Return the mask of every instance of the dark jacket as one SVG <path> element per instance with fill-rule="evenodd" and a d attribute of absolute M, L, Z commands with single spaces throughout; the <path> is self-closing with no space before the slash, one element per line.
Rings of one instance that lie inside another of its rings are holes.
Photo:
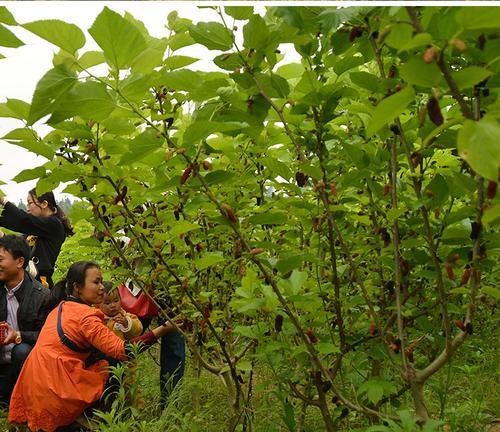
<path fill-rule="evenodd" d="M 10 202 L 7 202 L 0 217 L 0 225 L 13 231 L 29 235 L 36 236 L 36 238 L 28 239 L 31 249 L 31 258 L 37 262 L 37 268 L 39 273 L 39 277 L 44 276 L 51 280 L 51 277 L 54 271 L 54 267 L 62 245 L 66 237 L 65 229 L 63 224 L 57 216 L 41 217 L 34 216 L 18 208 Z"/>
<path fill-rule="evenodd" d="M 34 346 L 41 329 L 49 312 L 48 305 L 50 291 L 39 282 L 33 279 L 29 274 L 25 272 L 25 276 L 22 284 L 18 290 L 14 294 L 19 303 L 17 315 L 19 329 L 23 342 Z M 3 282 L 0 282 L 0 321 L 6 321 L 7 317 L 7 292 Z"/>

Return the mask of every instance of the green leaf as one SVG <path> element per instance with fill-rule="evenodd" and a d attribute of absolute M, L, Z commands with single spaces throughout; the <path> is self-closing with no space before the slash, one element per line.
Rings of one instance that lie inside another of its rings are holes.
<path fill-rule="evenodd" d="M 130 119 L 115 116 L 111 116 L 103 121 L 102 124 L 108 133 L 116 135 L 131 135 L 136 133 L 136 129 Z"/>
<path fill-rule="evenodd" d="M 403 79 L 410 84 L 425 87 L 438 87 L 444 83 L 441 73 L 435 62 L 429 63 L 430 64 L 424 62 L 421 56 L 412 57 L 409 62 L 400 67 L 400 74 Z"/>
<path fill-rule="evenodd" d="M 366 432 L 392 432 L 395 430 L 386 426 L 380 425 L 373 425 L 375 426 L 371 426 L 364 431 Z"/>
<path fill-rule="evenodd" d="M 148 75 L 132 73 L 124 79 L 120 81 L 119 86 L 121 94 L 130 101 L 134 101 L 141 102 L 144 98 L 148 98 L 150 94 L 149 92 L 151 87 L 151 75 Z"/>
<path fill-rule="evenodd" d="M 374 93 L 377 93 L 381 91 L 381 86 L 380 79 L 376 76 L 372 74 L 365 72 L 352 72 L 348 75 L 353 83 L 358 86 L 366 89 Z"/>
<path fill-rule="evenodd" d="M 385 392 L 388 394 L 394 390 L 394 386 L 391 382 L 385 381 L 381 379 L 370 379 L 362 384 L 359 388 L 358 392 L 361 394 L 365 393 L 369 401 L 373 403 L 376 403 L 381 400 Z"/>
<path fill-rule="evenodd" d="M 468 89 L 469 88 L 491 76 L 494 73 L 482 67 L 475 66 L 471 66 L 456 72 L 451 73 L 453 79 L 454 79 L 460 90 Z"/>
<path fill-rule="evenodd" d="M 4 6 L 0 6 L 0 22 L 9 25 L 17 25 L 17 23 L 15 19 L 8 9 Z"/>
<path fill-rule="evenodd" d="M 108 63 L 118 69 L 123 69 L 131 65 L 134 59 L 146 49 L 147 47 L 144 37 L 136 26 L 129 21 L 110 9 L 105 7 L 96 19 L 88 31 L 103 51 Z"/>
<path fill-rule="evenodd" d="M 394 121 L 394 118 L 401 114 L 406 108 L 409 103 L 414 100 L 415 94 L 413 88 L 410 86 L 407 87 L 381 101 L 376 107 L 370 123 L 367 128 L 366 135 L 370 137 L 381 129 L 385 125 Z"/>
<path fill-rule="evenodd" d="M 343 73 L 349 70 L 361 65 L 365 63 L 364 57 L 360 56 L 346 56 L 340 59 L 336 59 L 333 68 L 335 73 L 339 76 Z"/>
<path fill-rule="evenodd" d="M 288 80 L 292 79 L 299 78 L 301 77 L 305 70 L 303 65 L 299 63 L 290 63 L 281 66 L 277 69 L 276 73 L 284 78 Z"/>
<path fill-rule="evenodd" d="M 195 42 L 205 46 L 211 50 L 217 50 L 228 51 L 232 46 L 233 40 L 233 36 L 231 32 L 221 24 L 216 22 L 201 22 L 197 24 L 190 26 L 189 33 Z"/>
<path fill-rule="evenodd" d="M 269 213 L 263 213 L 252 215 L 248 220 L 251 224 L 255 225 L 274 224 L 279 225 L 288 223 L 289 217 L 286 213 L 280 212 L 271 212 Z"/>
<path fill-rule="evenodd" d="M 498 181 L 498 171 L 500 164 L 500 142 L 498 138 L 500 135 L 500 126 L 494 118 L 487 116 L 478 121 L 465 120 L 462 129 L 459 131 L 457 139 L 457 146 L 459 154 L 472 168 L 478 174 L 490 180 L 494 181 Z"/>
<path fill-rule="evenodd" d="M 12 48 L 16 48 L 20 46 L 25 45 L 24 44 L 21 40 L 17 38 L 17 36 L 4 26 L 0 24 L 0 46 L 8 47 Z"/>
<path fill-rule="evenodd" d="M 323 174 L 323 173 L 321 169 L 318 165 L 303 163 L 300 166 L 300 171 L 308 175 L 314 179 L 318 180 L 322 178 Z"/>
<path fill-rule="evenodd" d="M 132 70 L 135 72 L 149 73 L 153 69 L 163 64 L 163 57 L 165 52 L 167 48 L 167 43 L 168 43 L 166 38 L 160 39 L 149 37 L 147 44 L 147 47 L 144 51 L 137 55 L 131 63 Z"/>
<path fill-rule="evenodd" d="M 176 91 L 186 91 L 191 92 L 195 90 L 200 86 L 201 76 L 197 73 L 188 69 L 181 69 L 170 72 L 164 73 L 166 87 Z"/>
<path fill-rule="evenodd" d="M 357 8 L 349 7 L 351 8 L 325 8 L 319 15 L 318 20 L 321 24 L 324 31 L 328 31 L 335 30 L 343 23 L 349 20 L 358 14 L 361 11 Z"/>
<path fill-rule="evenodd" d="M 200 258 L 195 259 L 195 265 L 198 271 L 200 271 L 219 263 L 224 261 L 223 253 L 221 252 L 207 252 Z"/>
<path fill-rule="evenodd" d="M 410 23 L 403 23 L 399 24 L 394 24 L 391 26 L 391 30 L 388 36 L 385 38 L 384 43 L 389 46 L 396 49 L 400 49 L 409 43 L 412 39 L 413 29 Z"/>
<path fill-rule="evenodd" d="M 67 93 L 66 93 L 48 121 L 51 124 L 55 124 L 72 117 L 79 116 L 85 120 L 101 121 L 107 118 L 116 106 L 113 100 L 109 94 L 106 87 L 103 83 L 89 81 L 81 83 L 79 82 Z"/>
<path fill-rule="evenodd" d="M 469 293 L 469 289 L 463 287 L 460 287 L 456 288 L 449 290 L 449 293 L 452 294 L 462 295 L 466 295 Z"/>
<path fill-rule="evenodd" d="M 190 232 L 196 230 L 200 229 L 202 227 L 198 224 L 191 223 L 184 221 L 179 221 L 175 223 L 175 225 L 169 230 L 169 234 L 173 237 Z"/>
<path fill-rule="evenodd" d="M 123 155 L 120 161 L 120 165 L 125 164 L 131 164 L 142 159 L 158 150 L 163 148 L 164 141 L 162 137 L 158 136 L 154 129 L 148 129 L 133 140 L 129 142 L 128 152 Z"/>
<path fill-rule="evenodd" d="M 28 121 L 30 125 L 46 115 L 52 112 L 59 103 L 61 97 L 73 87 L 77 82 L 77 76 L 63 64 L 62 64 L 50 70 L 44 75 L 38 83 L 33 96 Z"/>
<path fill-rule="evenodd" d="M 272 73 L 270 75 L 261 73 L 257 73 L 256 77 L 260 85 L 264 91 L 266 95 L 272 98 L 286 98 L 290 92 L 290 88 L 287 80 L 280 76 L 276 74 Z"/>
<path fill-rule="evenodd" d="M 302 287 L 307 280 L 308 276 L 306 272 L 302 272 L 294 269 L 291 275 L 288 280 L 290 283 L 292 290 L 292 294 L 297 294 L 301 291 Z"/>
<path fill-rule="evenodd" d="M 202 121 L 195 121 L 189 125 L 184 132 L 183 141 L 184 144 L 188 144 L 195 143 L 205 138 L 214 133 L 241 129 L 241 128 L 245 127 L 245 124 L 236 122 L 224 122 Z"/>
<path fill-rule="evenodd" d="M 449 188 L 447 183 L 444 177 L 440 174 L 436 174 L 432 181 L 428 185 L 425 191 L 432 191 L 432 195 L 433 195 L 432 199 L 433 207 L 439 207 L 445 203 L 449 196 Z"/>
<path fill-rule="evenodd" d="M 87 69 L 94 66 L 104 63 L 106 60 L 103 51 L 87 51 L 77 60 L 82 69 Z"/>
<path fill-rule="evenodd" d="M 402 46 L 399 50 L 399 52 L 402 52 L 414 49 L 422 46 L 426 46 L 430 44 L 432 41 L 432 36 L 428 33 L 420 33 L 416 35 L 412 38 L 412 39 Z"/>
<path fill-rule="evenodd" d="M 78 26 L 60 20 L 53 19 L 49 20 L 41 20 L 23 24 L 22 27 L 73 55 L 76 51 L 84 46 L 86 41 L 84 34 Z"/>
<path fill-rule="evenodd" d="M 289 180 L 293 175 L 288 165 L 270 156 L 268 157 L 262 158 L 262 162 L 266 167 L 268 169 L 274 174 L 281 177 L 286 180 Z"/>
<path fill-rule="evenodd" d="M 283 420 L 287 427 L 289 431 L 293 431 L 297 429 L 296 428 L 297 423 L 296 423 L 294 407 L 292 404 L 285 399 L 283 402 L 284 409 Z"/>
<path fill-rule="evenodd" d="M 0 117 L 8 117 L 23 120 L 27 119 L 29 114 L 30 105 L 24 101 L 17 99 L 7 99 L 7 102 L 3 103 L 0 103 Z"/>
<path fill-rule="evenodd" d="M 360 169 L 367 167 L 369 163 L 369 159 L 365 152 L 358 146 L 353 145 L 344 143 L 343 148 L 353 163 Z"/>
<path fill-rule="evenodd" d="M 27 169 L 22 171 L 12 179 L 14 182 L 18 183 L 22 183 L 22 182 L 31 180 L 38 179 L 45 175 L 46 171 L 44 167 L 40 166 L 32 169 Z"/>
<path fill-rule="evenodd" d="M 482 219 L 482 223 L 486 226 L 489 226 L 500 223 L 500 203 L 489 207 L 486 209 L 484 211 Z"/>
<path fill-rule="evenodd" d="M 374 382 L 370 382 L 370 383 L 366 388 L 365 392 L 369 401 L 373 403 L 376 403 L 382 399 L 384 392 L 384 391 L 383 387 L 379 384 Z"/>
<path fill-rule="evenodd" d="M 276 268 L 283 274 L 287 273 L 294 269 L 301 267 L 304 262 L 304 258 L 302 254 L 297 255 L 293 255 L 281 258 L 276 264 Z"/>
<path fill-rule="evenodd" d="M 340 349 L 338 345 L 335 345 L 331 343 L 318 343 L 316 346 L 317 351 L 321 354 L 324 355 L 332 354 L 336 353 L 340 353 Z"/>
<path fill-rule="evenodd" d="M 11 131 L 6 135 L 2 138 L 11 144 L 24 148 L 31 152 L 44 157 L 51 160 L 54 155 L 54 150 L 48 145 L 38 140 L 33 131 L 26 128 L 20 128 Z"/>
<path fill-rule="evenodd" d="M 318 80 L 316 75 L 314 71 L 310 71 L 306 70 L 302 75 L 301 79 L 297 85 L 296 84 L 295 90 L 302 93 L 307 94 L 320 88 L 321 84 Z"/>
<path fill-rule="evenodd" d="M 232 71 L 243 66 L 245 62 L 241 58 L 238 53 L 225 53 L 215 57 L 213 61 L 219 68 L 227 70 Z"/>
<path fill-rule="evenodd" d="M 462 224 L 455 224 L 446 227 L 442 235 L 443 243 L 448 244 L 461 244 L 469 238 L 471 230 L 467 227 Z"/>
<path fill-rule="evenodd" d="M 168 38 L 168 45 L 173 52 L 183 47 L 192 45 L 196 42 L 195 41 L 191 36 L 189 33 L 178 33 L 173 35 Z"/>
<path fill-rule="evenodd" d="M 471 30 L 484 29 L 498 29 L 500 26 L 500 9 L 497 7 L 484 7 L 465 7 L 458 11 L 455 16 L 457 22 L 465 29 Z"/>
<path fill-rule="evenodd" d="M 500 289 L 499 289 L 492 287 L 483 287 L 482 289 L 481 287 L 481 292 L 488 295 L 488 296 L 492 297 L 496 300 L 500 300 Z"/>
<path fill-rule="evenodd" d="M 204 178 L 208 185 L 222 184 L 230 181 L 234 178 L 235 174 L 233 172 L 226 170 L 217 170 L 215 171 L 207 173 Z"/>
<path fill-rule="evenodd" d="M 225 13 L 231 16 L 237 20 L 245 20 L 251 18 L 253 14 L 253 7 L 251 6 L 225 6 L 224 9 Z"/>
<path fill-rule="evenodd" d="M 166 59 L 164 63 L 166 68 L 170 70 L 178 69 L 189 65 L 198 61 L 200 60 L 197 58 L 179 55 L 180 56 L 170 56 Z"/>
<path fill-rule="evenodd" d="M 252 49 L 264 49 L 266 45 L 269 34 L 269 30 L 267 25 L 264 20 L 260 15 L 253 15 L 248 22 L 243 28 L 243 34 L 244 40 L 243 44 L 245 48 Z"/>

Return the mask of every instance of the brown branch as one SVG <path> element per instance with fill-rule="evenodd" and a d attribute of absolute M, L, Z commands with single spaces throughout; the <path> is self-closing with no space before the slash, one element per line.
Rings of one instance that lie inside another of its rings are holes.
<path fill-rule="evenodd" d="M 479 269 L 481 236 L 481 231 L 473 243 L 472 275 L 470 283 L 469 296 L 469 302 L 466 313 L 465 324 L 469 323 L 473 320 L 475 312 L 476 295 L 479 287 L 481 278 Z M 448 360 L 452 355 L 463 343 L 468 336 L 467 332 L 462 331 L 452 340 L 451 349 L 448 354 L 445 350 L 425 368 L 417 374 L 420 379 L 426 380 L 440 369 Z M 476 222 L 481 228 L 482 224 L 484 197 L 484 179 L 479 175 L 477 179 L 478 186 L 477 193 L 476 209 L 477 215 Z M 479 119 L 479 104 L 476 100 L 476 120 Z"/>
<path fill-rule="evenodd" d="M 436 282 L 444 329 L 446 340 L 446 349 L 450 350 L 451 327 L 447 307 L 447 301 L 441 267 L 434 243 L 432 231 L 430 224 L 427 208 L 422 205 L 421 210 L 424 225 L 424 229 L 428 246 L 431 253 L 432 259 L 437 276 Z M 415 171 L 411 159 L 410 147 L 405 137 L 399 117 L 396 117 L 395 122 L 398 129 L 398 135 L 407 157 L 414 189 L 418 200 L 422 199 L 420 182 L 415 177 Z M 371 37 L 370 41 L 375 51 L 376 57 L 381 57 L 381 52 L 377 47 L 375 40 Z M 380 66 L 380 62 L 378 62 L 381 76 L 384 76 L 385 72 Z"/>
<path fill-rule="evenodd" d="M 447 64 L 444 59 L 444 50 L 442 50 L 436 60 L 436 62 L 451 91 L 452 96 L 460 106 L 461 111 L 465 118 L 474 119 L 473 112 L 465 100 L 451 74 Z M 420 22 L 417 10 L 411 6 L 407 6 L 406 8 L 414 28 L 417 33 L 422 33 L 425 31 Z"/>
<path fill-rule="evenodd" d="M 398 219 L 395 217 L 393 224 L 393 242 L 394 254 L 395 276 L 395 291 L 397 318 L 398 336 L 400 340 L 401 344 L 400 352 L 404 371 L 406 372 L 408 368 L 405 352 L 405 345 L 406 341 L 403 323 L 403 316 L 401 296 L 402 275 L 401 266 L 400 243 Z M 397 184 L 397 179 L 398 165 L 397 158 L 396 139 L 394 138 L 390 140 L 391 160 L 391 190 L 392 210 L 398 210 Z"/>
<path fill-rule="evenodd" d="M 308 405 L 319 407 L 320 405 L 319 400 L 310 398 L 305 395 L 297 388 L 296 384 L 295 384 L 290 381 L 289 380 L 289 385 L 291 390 L 294 395 Z"/>
<path fill-rule="evenodd" d="M 201 354 L 197 348 L 195 343 L 192 341 L 190 337 L 185 338 L 189 346 L 191 351 L 198 360 L 203 367 L 208 371 L 216 375 L 219 375 L 222 370 L 222 367 L 219 367 L 209 363 L 203 358 Z"/>

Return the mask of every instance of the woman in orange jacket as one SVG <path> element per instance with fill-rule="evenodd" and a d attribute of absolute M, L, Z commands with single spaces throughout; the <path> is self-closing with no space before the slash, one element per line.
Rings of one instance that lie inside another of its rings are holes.
<path fill-rule="evenodd" d="M 89 407 L 102 396 L 108 376 L 107 360 L 101 360 L 89 365 L 85 364 L 92 352 L 99 351 L 109 357 L 119 360 L 126 360 L 132 353 L 131 344 L 141 342 L 142 349 L 149 347 L 160 337 L 175 330 L 175 325 L 169 322 L 127 342 L 122 340 L 107 327 L 104 321 L 104 314 L 98 309 L 90 306 L 101 302 L 104 292 L 101 272 L 98 264 L 88 261 L 80 261 L 73 264 L 68 271 L 67 277 L 54 286 L 54 290 L 61 292 L 65 289 L 67 296 L 49 315 L 41 332 L 37 343 L 24 365 L 11 398 L 9 417 L 11 423 L 27 423 L 31 431 L 40 431 L 51 432 L 62 426 L 70 425 Z"/>

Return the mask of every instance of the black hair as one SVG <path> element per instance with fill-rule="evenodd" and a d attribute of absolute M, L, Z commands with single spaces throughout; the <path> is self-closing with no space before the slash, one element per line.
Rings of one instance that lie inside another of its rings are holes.
<path fill-rule="evenodd" d="M 88 269 L 93 268 L 100 268 L 98 263 L 91 261 L 79 261 L 72 264 L 69 269 L 65 278 L 56 283 L 51 290 L 50 301 L 50 306 L 55 307 L 61 301 L 66 299 L 73 294 L 74 285 L 84 286 L 86 275 Z"/>
<path fill-rule="evenodd" d="M 116 290 L 114 289 L 114 285 L 112 282 L 108 281 L 104 281 L 103 283 L 105 294 L 111 294 L 109 293 L 114 292 L 118 293 L 118 297 L 119 295 L 118 290 Z"/>
<path fill-rule="evenodd" d="M 56 217 L 60 220 L 64 227 L 66 235 L 70 236 L 74 234 L 74 231 L 69 220 L 62 209 L 57 205 L 54 194 L 50 191 L 37 196 L 36 189 L 29 190 L 29 195 L 36 201 L 39 203 L 47 202 L 49 209 L 55 212 Z"/>
<path fill-rule="evenodd" d="M 31 254 L 29 246 L 26 240 L 22 236 L 16 235 L 4 235 L 0 240 L 0 247 L 4 249 L 12 255 L 14 259 L 23 258 L 24 260 L 24 267 L 27 267 Z"/>

